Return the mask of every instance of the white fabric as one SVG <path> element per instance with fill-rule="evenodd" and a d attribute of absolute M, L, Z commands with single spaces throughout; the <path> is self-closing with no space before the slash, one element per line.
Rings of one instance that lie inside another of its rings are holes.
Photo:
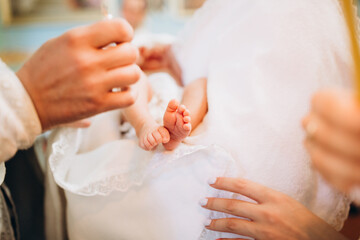
<path fill-rule="evenodd" d="M 351 71 L 352 64 L 345 25 L 339 3 L 331 0 L 319 1 L 304 0 L 295 2 L 283 0 L 227 1 L 209 1 L 202 11 L 213 11 L 211 22 L 204 28 L 199 22 L 206 22 L 199 12 L 191 30 L 197 35 L 192 34 L 190 38 L 193 43 L 188 50 L 188 40 L 185 35 L 184 46 L 178 54 L 183 69 L 187 69 L 185 75 L 185 84 L 195 77 L 201 76 L 197 69 L 192 67 L 198 61 L 207 72 L 209 112 L 204 122 L 205 134 L 189 140 L 192 144 L 217 144 L 222 146 L 232 154 L 241 168 L 246 169 L 244 177 L 288 194 L 303 204 L 337 229 L 341 228 L 343 222 L 347 216 L 348 202 L 341 194 L 331 188 L 312 171 L 309 158 L 302 144 L 304 138 L 300 123 L 302 118 L 308 111 L 309 101 L 313 93 L 323 87 L 336 86 L 349 86 L 352 78 Z M 195 41 L 211 36 L 208 32 L 217 33 L 215 40 L 200 42 Z M 209 54 L 209 50 L 211 55 L 205 62 L 202 54 Z"/>
<path fill-rule="evenodd" d="M 139 150 L 134 139 L 119 139 L 118 128 L 118 113 L 114 112 L 95 117 L 91 129 L 78 131 L 63 129 L 54 135 L 53 153 L 49 159 L 56 182 L 65 189 L 67 198 L 67 216 L 70 239 L 214 239 L 231 235 L 204 231 L 200 221 L 209 213 L 203 212 L 196 202 L 202 197 L 221 194 L 209 192 L 205 179 L 213 175 L 241 176 L 281 191 L 293 197 L 337 229 L 340 229 L 347 215 L 349 202 L 345 197 L 328 186 L 311 168 L 309 158 L 302 144 L 303 134 L 299 123 L 307 111 L 311 95 L 320 88 L 332 85 L 349 85 L 351 73 L 351 61 L 346 30 L 338 2 L 334 0 L 315 1 L 311 0 L 294 1 L 282 0 L 209 0 L 189 24 L 175 49 L 184 72 L 185 85 L 199 77 L 208 77 L 208 96 L 209 112 L 194 136 L 185 141 L 190 145 L 183 145 L 173 153 L 145 152 Z"/>
<path fill-rule="evenodd" d="M 26 149 L 32 145 L 37 135 L 41 134 L 41 125 L 34 106 L 31 100 L 23 86 L 15 74 L 0 60 L 0 140 L 0 184 L 2 183 L 5 175 L 5 169 L 4 162 L 12 157 L 18 149 Z"/>
<path fill-rule="evenodd" d="M 68 235 L 72 239 L 191 239 L 208 234 L 204 229 L 203 223 L 210 213 L 201 209 L 197 202 L 204 196 L 218 196 L 231 197 L 231 194 L 222 194 L 205 186 L 210 178 L 220 176 L 237 176 L 234 160 L 230 155 L 217 146 L 192 146 L 182 145 L 174 152 L 164 153 L 164 149 L 159 147 L 157 151 L 147 152 L 139 148 L 133 129 L 126 129 L 122 126 L 119 131 L 120 111 L 114 111 L 94 117 L 90 128 L 81 130 L 69 129 L 60 129 L 53 134 L 53 152 L 50 158 L 50 166 L 53 171 L 56 182 L 66 190 Z M 181 90 L 176 86 L 175 81 L 166 74 L 154 74 L 150 80 L 154 89 L 154 95 L 149 107 L 156 120 L 160 123 L 167 104 L 174 97 L 181 97 Z M 89 211 L 88 207 L 94 210 L 93 214 L 84 217 Z M 139 224 L 144 226 L 141 231 L 137 231 Z M 164 231 L 163 227 L 166 222 L 170 223 Z M 125 132 L 121 137 L 120 130 Z M 109 222 L 109 213 L 112 218 Z M 107 224 L 98 224 L 105 221 Z M 113 215 L 114 212 L 122 213 Z"/>
<path fill-rule="evenodd" d="M 223 0 L 218 6 L 209 4 L 206 8 L 219 9 L 231 20 L 231 11 L 237 12 L 242 20 L 229 25 L 219 22 L 226 27 L 222 29 L 220 36 L 207 48 L 212 50 L 212 56 L 204 68 L 211 69 L 207 72 L 208 84 L 209 112 L 205 122 L 207 133 L 203 138 L 199 137 L 191 142 L 221 143 L 235 158 L 241 167 L 246 170 L 245 177 L 286 193 L 298 200 L 338 229 L 346 216 L 347 204 L 341 196 L 323 183 L 311 170 L 308 156 L 302 146 L 303 133 L 300 127 L 300 120 L 308 110 L 308 103 L 312 93 L 322 87 L 333 85 L 349 85 L 351 61 L 349 54 L 347 35 L 338 1 L 267 1 L 239 1 L 230 7 Z M 189 70 L 185 75 L 185 83 L 199 74 L 189 66 L 195 62 L 199 62 L 203 53 L 194 54 L 194 49 L 203 49 L 207 47 L 191 45 L 191 50 L 187 50 L 186 43 L 184 49 L 178 54 L 184 68 Z M 230 91 L 236 88 L 236 94 L 222 94 Z M 214 24 L 213 33 L 220 27 Z M 201 25 L 199 29 L 190 29 L 195 32 L 201 31 Z M 228 117 L 228 112 L 232 112 L 232 117 Z M 223 123 L 219 127 L 215 127 L 219 122 Z M 188 59 L 191 54 L 191 61 L 182 61 Z M 232 142 L 237 138 L 237 143 Z"/>

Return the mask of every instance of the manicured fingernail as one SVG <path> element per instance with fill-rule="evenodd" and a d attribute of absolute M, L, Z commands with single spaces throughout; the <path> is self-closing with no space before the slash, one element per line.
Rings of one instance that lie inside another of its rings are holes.
<path fill-rule="evenodd" d="M 204 226 L 210 226 L 210 225 L 212 221 L 211 219 L 206 219 L 204 222 Z"/>
<path fill-rule="evenodd" d="M 201 206 L 206 206 L 208 202 L 208 199 L 206 198 L 202 199 L 199 201 L 199 203 Z"/>
<path fill-rule="evenodd" d="M 212 185 L 216 183 L 217 179 L 218 178 L 212 177 L 214 178 L 210 178 L 208 181 L 208 184 Z"/>

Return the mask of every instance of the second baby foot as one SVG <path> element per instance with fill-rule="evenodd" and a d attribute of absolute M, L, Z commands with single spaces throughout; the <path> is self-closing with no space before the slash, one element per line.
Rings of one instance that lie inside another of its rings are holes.
<path fill-rule="evenodd" d="M 176 148 L 181 142 L 184 139 L 190 134 L 192 128 L 191 123 L 190 113 L 188 109 L 184 105 L 180 105 L 176 100 L 171 100 L 169 103 L 163 118 L 164 126 L 170 133 L 170 141 L 164 144 L 163 144 L 166 150 L 172 150 Z"/>
<path fill-rule="evenodd" d="M 169 133 L 167 129 L 157 124 L 144 124 L 139 134 L 139 146 L 144 149 L 144 150 L 149 151 L 155 148 L 160 144 L 162 143 L 164 144 L 169 142 L 170 138 L 170 137 Z"/>

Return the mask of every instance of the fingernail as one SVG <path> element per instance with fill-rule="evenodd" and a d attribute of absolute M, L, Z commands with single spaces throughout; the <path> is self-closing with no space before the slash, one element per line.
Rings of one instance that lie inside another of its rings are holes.
<path fill-rule="evenodd" d="M 200 206 L 206 206 L 208 202 L 208 199 L 206 198 L 202 199 L 199 201 Z"/>
<path fill-rule="evenodd" d="M 210 225 L 212 221 L 211 219 L 206 219 L 204 222 L 204 226 L 210 226 Z"/>
<path fill-rule="evenodd" d="M 217 179 L 218 178 L 212 177 L 214 178 L 210 178 L 208 181 L 208 184 L 212 185 L 216 183 Z"/>

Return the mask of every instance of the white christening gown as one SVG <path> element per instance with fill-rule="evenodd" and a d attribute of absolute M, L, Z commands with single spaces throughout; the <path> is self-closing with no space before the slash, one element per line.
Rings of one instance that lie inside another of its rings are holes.
<path fill-rule="evenodd" d="M 193 136 L 172 153 L 163 151 L 147 152 L 140 149 L 131 129 L 121 129 L 123 135 L 119 133 L 119 111 L 102 114 L 92 119 L 92 126 L 85 130 L 59 129 L 53 134 L 51 154 L 49 160 L 55 181 L 65 190 L 67 205 L 67 226 L 70 239 L 182 240 L 213 239 L 220 237 L 235 237 L 229 234 L 213 233 L 203 229 L 203 221 L 209 217 L 225 217 L 218 213 L 209 213 L 198 205 L 199 199 L 207 196 L 240 197 L 210 189 L 206 182 L 208 178 L 215 176 L 235 176 L 244 177 L 288 194 L 303 204 L 334 227 L 340 229 L 347 215 L 349 203 L 345 197 L 331 188 L 312 170 L 309 158 L 302 144 L 304 135 L 300 125 L 301 119 L 307 111 L 311 95 L 321 87 L 349 85 L 352 74 L 347 34 L 339 3 L 335 0 L 303 0 L 299 1 L 279 0 L 209 0 L 196 14 L 185 30 L 174 50 L 183 69 L 185 85 L 199 77 L 208 77 L 208 114 Z M 160 75 L 151 80 L 157 93 L 150 105 L 156 117 L 161 116 L 168 99 L 180 95 L 179 91 Z"/>

